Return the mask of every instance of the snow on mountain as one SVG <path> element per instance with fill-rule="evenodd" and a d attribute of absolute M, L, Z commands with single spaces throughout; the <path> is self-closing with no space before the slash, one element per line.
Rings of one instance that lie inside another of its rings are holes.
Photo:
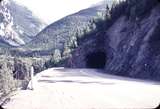
<path fill-rule="evenodd" d="M 33 35 L 34 36 L 40 31 L 44 28 L 45 24 L 46 23 L 42 23 L 39 19 L 32 15 L 32 12 L 30 11 L 26 8 L 17 4 L 15 1 L 9 0 L 3 0 L 0 4 L 0 43 L 4 43 L 11 46 L 18 46 L 23 45 L 32 39 Z"/>
<path fill-rule="evenodd" d="M 9 44 L 10 45 L 16 46 L 25 44 L 25 43 L 14 30 L 13 27 L 13 23 L 14 25 L 13 21 L 13 17 L 11 15 L 10 11 L 7 7 L 9 3 L 9 1 L 7 0 L 3 0 L 0 5 L 0 39 Z"/>

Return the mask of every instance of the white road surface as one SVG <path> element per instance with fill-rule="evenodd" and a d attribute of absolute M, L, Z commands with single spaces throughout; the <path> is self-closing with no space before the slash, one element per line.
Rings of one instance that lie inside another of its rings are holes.
<path fill-rule="evenodd" d="M 35 76 L 33 81 L 34 85 L 34 90 L 22 90 L 17 92 L 11 99 L 8 103 L 4 105 L 4 109 L 150 109 L 154 108 L 160 104 L 160 83 L 149 82 L 126 78 L 99 73 L 100 71 L 89 69 L 65 69 L 61 68 L 57 69 L 52 68 L 44 71 Z"/>

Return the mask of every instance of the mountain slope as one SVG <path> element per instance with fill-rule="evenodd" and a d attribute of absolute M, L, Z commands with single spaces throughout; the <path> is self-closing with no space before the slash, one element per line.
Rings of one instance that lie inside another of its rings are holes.
<path fill-rule="evenodd" d="M 21 38 L 25 40 L 25 42 L 28 42 L 29 41 L 41 31 L 46 25 L 43 21 L 36 16 L 29 10 L 25 7 L 20 5 L 14 1 L 10 0 L 10 3 L 9 8 L 11 12 L 11 14 L 13 17 L 13 21 L 15 24 L 13 27 L 18 34 L 21 34 Z"/>
<path fill-rule="evenodd" d="M 34 16 L 32 14 L 29 10 L 22 6 L 18 5 L 15 1 L 9 0 L 3 0 L 0 4 L 0 40 L 1 40 L 0 42 L 6 45 L 13 46 L 18 46 L 23 45 L 27 42 L 31 40 L 31 38 L 37 34 L 37 33 L 46 25 Z"/>
<path fill-rule="evenodd" d="M 76 13 L 72 15 L 70 15 L 50 25 L 42 31 L 30 42 L 26 45 L 23 47 L 31 50 L 35 50 L 39 51 L 56 49 L 63 49 L 66 42 L 72 38 L 72 36 L 75 36 L 77 31 L 78 31 L 79 35 L 77 36 L 82 36 L 80 35 L 84 33 L 84 28 L 85 28 L 89 25 L 89 21 L 95 17 L 96 17 L 98 12 L 103 12 L 105 9 L 105 5 L 101 5 L 93 7 L 81 11 Z M 75 40 L 77 40 L 76 38 Z"/>
<path fill-rule="evenodd" d="M 128 0 L 125 2 L 120 4 L 113 8 L 111 12 L 111 19 L 107 19 L 102 23 L 110 23 L 110 25 L 104 28 L 100 31 L 98 31 L 94 34 L 90 34 L 90 38 L 86 37 L 80 44 L 80 45 L 73 53 L 72 57 L 66 62 L 69 67 L 80 68 L 98 68 L 100 65 L 100 68 L 105 69 L 106 73 L 117 74 L 117 75 L 128 76 L 138 78 L 157 80 L 160 80 L 160 25 L 160 3 L 158 3 L 158 0 L 140 0 L 142 1 L 136 0 Z M 99 25 L 102 26 L 104 25 Z"/>
<path fill-rule="evenodd" d="M 7 0 L 5 0 L 1 2 L 0 5 L 0 39 L 7 43 L 11 45 L 16 46 L 19 44 L 20 45 L 25 44 L 25 43 L 24 41 L 20 39 L 19 35 L 16 33 L 12 27 L 13 25 L 13 18 L 10 13 L 10 12 L 7 7 L 9 3 L 9 1 Z"/>

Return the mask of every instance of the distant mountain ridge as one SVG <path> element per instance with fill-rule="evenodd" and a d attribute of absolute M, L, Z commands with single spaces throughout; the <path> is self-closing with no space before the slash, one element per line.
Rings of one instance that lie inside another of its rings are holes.
<path fill-rule="evenodd" d="M 61 19 L 56 22 L 53 23 L 40 32 L 37 36 L 33 38 L 33 40 L 24 46 L 24 50 L 25 49 L 33 51 L 54 50 L 52 49 L 63 49 L 65 44 L 72 36 L 76 34 L 77 30 L 80 34 L 83 34 L 85 28 L 89 25 L 91 20 L 98 16 L 98 13 L 100 13 L 104 12 L 106 7 L 105 4 L 100 4 L 95 6 L 87 9 L 82 10 L 76 13 L 65 17 Z"/>

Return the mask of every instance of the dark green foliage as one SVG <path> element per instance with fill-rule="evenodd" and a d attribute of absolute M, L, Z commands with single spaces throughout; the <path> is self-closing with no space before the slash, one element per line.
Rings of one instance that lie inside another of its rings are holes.
<path fill-rule="evenodd" d="M 122 1 L 118 3 L 115 3 L 113 4 L 111 9 L 110 14 L 112 21 L 113 23 L 118 17 L 119 19 L 119 16 L 125 15 L 125 11 L 127 6 L 127 2 L 126 1 Z"/>
<path fill-rule="evenodd" d="M 133 20 L 142 19 L 148 12 L 149 11 L 156 5 L 157 5 L 158 1 L 156 0 L 127 0 L 125 1 L 121 1 L 117 3 L 118 2 L 114 2 L 112 5 L 110 12 L 111 21 L 113 22 L 118 18 L 121 16 L 123 16 L 123 15 L 128 17 L 128 18 Z"/>

